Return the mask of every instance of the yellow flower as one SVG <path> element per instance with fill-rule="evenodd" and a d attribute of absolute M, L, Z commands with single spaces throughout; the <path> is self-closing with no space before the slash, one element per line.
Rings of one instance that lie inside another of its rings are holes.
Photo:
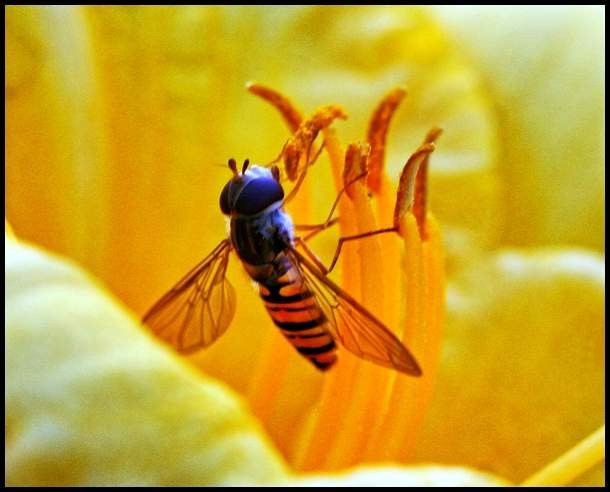
<path fill-rule="evenodd" d="M 334 372 L 322 376 L 297 357 L 274 330 L 236 261 L 228 272 L 239 293 L 237 318 L 219 343 L 188 360 L 203 370 L 195 373 L 152 342 L 77 273 L 27 248 L 7 241 L 7 483 L 256 483 L 290 479 L 284 460 L 295 470 L 334 470 L 363 462 L 438 463 L 472 466 L 521 482 L 570 449 L 603 424 L 603 260 L 598 252 L 572 249 L 505 250 L 505 246 L 572 245 L 602 248 L 601 78 L 598 10 L 527 10 L 513 15 L 492 10 L 436 11 L 409 8 L 103 7 L 10 7 L 7 12 L 7 217 L 18 236 L 75 259 L 102 280 L 133 312 L 141 313 L 226 234 L 215 199 L 228 174 L 216 166 L 232 156 L 264 161 L 274 158 L 288 134 L 269 109 L 242 90 L 245 80 L 256 79 L 281 88 L 307 110 L 335 101 L 349 110 L 349 120 L 333 125 L 344 142 L 360 141 L 374 103 L 390 87 L 407 83 L 409 93 L 392 124 L 386 157 L 387 175 L 396 180 L 402 165 L 432 125 L 446 128 L 430 168 L 430 201 L 446 244 L 448 281 L 445 338 L 436 388 L 426 413 L 431 379 L 423 383 L 351 358 L 344 350 Z M 420 286 L 416 275 L 407 277 L 406 300 L 396 287 L 400 239 L 382 236 L 343 252 L 341 283 L 393 327 L 400 326 L 399 312 L 414 311 L 407 320 L 414 329 L 425 300 L 409 295 L 411 286 Z M 322 157 L 301 190 L 296 220 L 323 221 L 335 195 L 331 167 Z M 353 474 L 353 480 L 427 480 L 457 484 L 480 476 L 437 468 L 415 471 L 375 470 Z M 545 478 L 566 483 L 599 461 L 599 434 L 559 463 L 564 475 L 551 471 Z M 372 215 L 361 204 L 355 221 L 341 211 L 342 228 L 362 228 L 387 220 L 393 196 L 387 188 Z M 280 458 L 235 401 L 203 372 L 225 382 L 245 398 L 284 458 Z M 403 266 L 424 265 L 425 245 L 407 243 Z M 329 258 L 336 242 L 336 231 L 316 237 L 315 250 Z M 415 354 L 427 351 L 426 331 L 414 333 Z M 604 477 L 594 470 L 586 480 L 599 484 Z M 381 258 L 383 276 L 369 269 Z M 558 38 L 565 63 L 555 61 Z M 373 429 L 370 443 L 361 429 Z M 535 44 L 526 36 L 539 30 Z"/>

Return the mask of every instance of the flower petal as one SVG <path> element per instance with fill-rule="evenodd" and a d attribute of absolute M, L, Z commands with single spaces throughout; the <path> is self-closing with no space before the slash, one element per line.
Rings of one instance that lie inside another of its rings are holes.
<path fill-rule="evenodd" d="M 603 249 L 604 227 L 604 6 L 522 6 L 518 8 L 480 7 L 437 7 L 436 11 L 445 28 L 452 33 L 456 46 L 466 54 L 481 73 L 498 110 L 502 150 L 500 171 L 505 188 L 506 222 L 503 237 L 505 241 L 520 245 L 534 245 L 548 243 L 570 243 Z"/>
<path fill-rule="evenodd" d="M 380 467 L 362 467 L 331 475 L 314 475 L 289 484 L 293 486 L 322 487 L 334 486 L 367 487 L 420 487 L 424 486 L 435 487 L 476 487 L 507 486 L 512 485 L 507 481 L 494 475 L 467 468 L 457 467 L 446 467 L 435 465 L 428 465 L 404 467 L 392 467 L 387 465 Z"/>
<path fill-rule="evenodd" d="M 419 442 L 418 459 L 465 463 L 503 475 L 514 481 L 521 481 L 564 453 L 599 427 L 604 422 L 604 328 L 604 262 L 600 256 L 583 251 L 563 250 L 541 250 L 527 253 L 508 251 L 495 254 L 455 277 L 449 285 L 443 360 L 428 420 Z"/>
<path fill-rule="evenodd" d="M 223 385 L 194 372 L 147 336 L 137 321 L 77 267 L 34 248 L 6 238 L 6 483 L 11 485 L 185 485 L 260 483 L 286 478 L 283 462 L 240 400 Z"/>

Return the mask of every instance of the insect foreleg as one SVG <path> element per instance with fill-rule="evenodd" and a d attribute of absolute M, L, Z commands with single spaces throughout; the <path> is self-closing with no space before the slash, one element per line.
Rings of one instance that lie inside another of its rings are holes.
<path fill-rule="evenodd" d="M 318 224 L 294 224 L 295 231 L 296 230 L 311 231 L 313 230 L 318 231 L 327 227 L 333 225 L 338 221 L 339 217 L 336 217 L 333 219 L 328 224 L 325 222 Z"/>
<path fill-rule="evenodd" d="M 287 140 L 282 148 L 282 149 L 278 156 L 274 159 L 266 164 L 265 163 L 265 167 L 270 167 L 278 162 L 282 157 L 283 156 L 287 145 L 290 140 Z"/>
<path fill-rule="evenodd" d="M 283 206 L 290 201 L 295 197 L 297 192 L 304 180 L 307 173 L 307 169 L 309 166 L 309 157 L 310 147 L 308 147 L 306 157 L 306 164 L 303 170 L 296 183 L 290 192 L 288 196 L 283 199 Z"/>
<path fill-rule="evenodd" d="M 335 210 L 338 205 L 340 199 L 350 185 L 365 177 L 368 173 L 365 171 L 348 182 L 347 182 L 339 192 L 333 204 L 326 220 L 325 224 L 328 224 L 331 220 L 331 218 Z"/>
<path fill-rule="evenodd" d="M 310 231 L 314 231 L 315 234 L 335 224 L 339 221 L 339 217 L 336 217 L 331 220 L 318 224 L 295 224 L 294 226 L 295 230 Z M 302 239 L 306 240 L 310 238 L 307 236 Z"/>
<path fill-rule="evenodd" d="M 339 216 L 330 221 L 322 224 L 312 225 L 296 225 L 294 226 L 296 230 L 306 230 L 313 231 L 304 236 L 302 241 L 307 241 L 319 233 L 327 229 L 335 224 L 339 221 Z"/>
<path fill-rule="evenodd" d="M 286 203 L 292 199 L 296 194 L 304 180 L 307 172 L 307 169 L 314 164 L 322 152 L 325 147 L 325 141 L 316 152 L 313 158 L 309 161 L 309 156 L 311 149 L 312 142 L 307 150 L 306 159 L 306 164 L 304 168 L 295 185 L 291 191 L 288 197 L 285 198 L 284 203 Z"/>
<path fill-rule="evenodd" d="M 339 192 L 332 206 L 327 218 L 323 223 L 314 225 L 295 225 L 295 229 L 300 230 L 313 230 L 314 232 L 305 236 L 303 240 L 308 240 L 316 234 L 335 224 L 339 219 L 338 217 L 332 219 L 332 217 L 341 197 L 346 190 L 347 187 L 366 176 L 366 172 L 363 172 L 345 184 L 343 188 Z"/>
<path fill-rule="evenodd" d="M 322 224 L 308 225 L 296 225 L 294 226 L 296 230 L 313 231 L 304 237 L 302 241 L 306 241 L 313 237 L 319 233 L 337 223 L 340 217 L 331 218 L 335 210 L 338 205 L 339 201 L 347 187 L 366 176 L 367 172 L 364 172 L 347 182 L 339 192 L 333 204 L 326 220 Z"/>
<path fill-rule="evenodd" d="M 339 238 L 337 248 L 334 257 L 328 270 L 329 274 L 332 271 L 339 257 L 343 244 L 348 241 L 366 238 L 374 235 L 393 232 L 397 232 L 399 230 L 395 227 L 389 227 L 391 228 L 386 228 L 350 236 L 346 236 Z"/>
<path fill-rule="evenodd" d="M 323 141 L 320 147 L 316 152 L 314 156 L 311 160 L 307 165 L 308 167 L 313 165 L 317 160 L 321 154 L 325 147 L 325 141 Z M 313 141 L 312 144 L 313 146 Z"/>

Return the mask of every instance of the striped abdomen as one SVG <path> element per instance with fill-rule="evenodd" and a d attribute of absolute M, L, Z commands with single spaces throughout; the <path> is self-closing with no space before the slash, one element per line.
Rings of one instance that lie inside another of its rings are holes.
<path fill-rule="evenodd" d="M 289 262 L 285 262 L 286 272 L 275 280 L 259 281 L 260 289 L 260 294 L 273 321 L 280 329 L 283 334 L 299 353 L 311 361 L 318 369 L 325 370 L 332 366 L 337 360 L 336 351 L 336 346 L 332 337 L 325 327 L 327 321 L 313 294 L 304 283 L 298 270 Z"/>

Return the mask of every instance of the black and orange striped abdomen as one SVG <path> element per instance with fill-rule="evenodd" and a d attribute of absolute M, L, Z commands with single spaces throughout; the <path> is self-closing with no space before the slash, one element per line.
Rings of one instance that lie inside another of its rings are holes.
<path fill-rule="evenodd" d="M 260 294 L 273 321 L 290 343 L 295 347 L 298 352 L 309 360 L 320 370 L 325 370 L 331 367 L 337 359 L 335 342 L 325 326 L 327 322 L 325 315 L 317 303 L 314 295 L 304 283 L 298 270 L 292 264 L 287 264 L 286 273 L 274 280 L 259 282 Z"/>

